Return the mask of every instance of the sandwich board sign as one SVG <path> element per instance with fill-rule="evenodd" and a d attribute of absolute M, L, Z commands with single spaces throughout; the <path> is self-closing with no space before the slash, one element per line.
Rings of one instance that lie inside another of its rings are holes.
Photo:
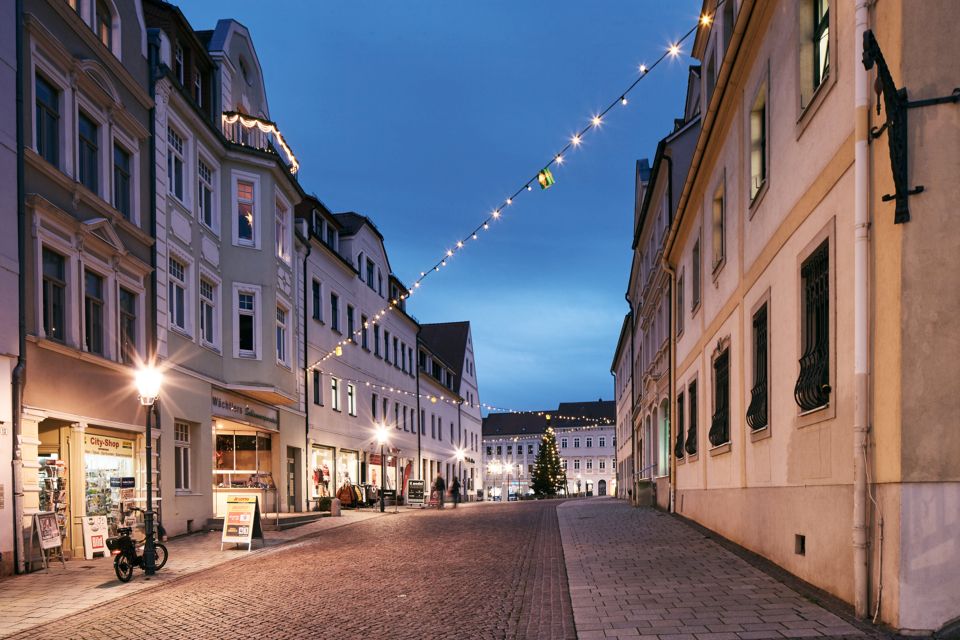
<path fill-rule="evenodd" d="M 224 543 L 247 544 L 249 552 L 252 547 L 252 540 L 255 536 L 260 539 L 262 544 L 265 544 L 261 522 L 258 496 L 232 495 L 227 497 L 227 506 L 222 533 L 221 546 L 222 552 Z"/>
<path fill-rule="evenodd" d="M 62 541 L 56 514 L 52 512 L 39 512 L 33 515 L 32 528 L 30 535 L 30 546 L 28 556 L 31 566 L 34 561 L 33 547 L 35 538 L 38 543 L 41 563 L 45 570 L 49 570 L 49 560 L 51 556 L 57 556 L 65 567 L 62 549 Z"/>
<path fill-rule="evenodd" d="M 407 487 L 407 495 L 406 504 L 409 506 L 423 506 L 425 501 L 425 481 L 421 479 L 409 479 Z"/>

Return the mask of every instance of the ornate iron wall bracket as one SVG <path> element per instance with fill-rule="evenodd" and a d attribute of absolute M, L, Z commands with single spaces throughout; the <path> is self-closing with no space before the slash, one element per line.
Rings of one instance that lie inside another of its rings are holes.
<path fill-rule="evenodd" d="M 895 193 L 882 196 L 884 202 L 895 201 L 895 224 L 905 223 L 910 220 L 908 197 L 923 192 L 925 187 L 919 185 L 911 189 L 908 180 L 908 109 L 948 103 L 960 103 L 960 88 L 955 89 L 950 96 L 913 101 L 909 101 L 906 87 L 897 88 L 872 30 L 866 30 L 863 37 L 863 64 L 868 71 L 876 64 L 877 70 L 876 91 L 878 95 L 877 110 L 878 116 L 880 112 L 879 97 L 882 93 L 887 120 L 881 127 L 874 127 L 871 131 L 871 139 L 876 139 L 886 131 L 888 135 L 888 140 Z"/>

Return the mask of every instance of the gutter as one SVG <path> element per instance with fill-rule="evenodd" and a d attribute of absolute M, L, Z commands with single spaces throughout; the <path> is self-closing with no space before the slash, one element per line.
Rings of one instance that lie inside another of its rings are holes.
<path fill-rule="evenodd" d="M 16 574 L 24 573 L 23 526 L 23 500 L 24 496 L 22 477 L 23 463 L 21 446 L 23 395 L 26 379 L 26 363 L 25 266 L 25 234 L 26 230 L 25 207 L 25 185 L 23 80 L 23 0 L 16 0 L 15 14 L 16 78 L 15 110 L 16 114 L 17 213 L 18 249 L 18 352 L 17 363 L 12 372 L 12 462 L 13 536 L 14 570 Z"/>

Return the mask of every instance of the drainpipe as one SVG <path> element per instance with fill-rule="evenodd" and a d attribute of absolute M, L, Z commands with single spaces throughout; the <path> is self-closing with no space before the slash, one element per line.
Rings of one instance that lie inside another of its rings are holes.
<path fill-rule="evenodd" d="M 23 492 L 22 475 L 23 463 L 20 442 L 22 427 L 22 411 L 23 393 L 26 380 L 26 326 L 25 307 L 26 301 L 25 278 L 26 269 L 25 248 L 25 201 L 23 99 L 23 0 L 16 0 L 15 14 L 16 18 L 15 36 L 16 56 L 16 90 L 15 94 L 17 162 L 17 206 L 18 258 L 18 352 L 17 363 L 12 373 L 12 474 L 14 571 L 18 574 L 23 572 L 24 564 L 23 541 Z"/>
<path fill-rule="evenodd" d="M 310 371 L 308 363 L 308 329 L 309 325 L 307 308 L 308 292 L 308 280 L 307 276 L 308 258 L 311 254 L 312 248 L 309 227 L 305 238 L 306 250 L 303 259 L 302 308 L 303 338 L 302 336 L 303 359 L 304 405 L 304 417 L 305 437 L 304 446 L 305 462 L 304 466 L 307 488 L 309 489 L 311 469 L 309 463 L 310 459 L 309 444 L 310 415 L 309 382 Z M 309 497 L 306 507 L 309 511 Z"/>
<path fill-rule="evenodd" d="M 637 482 L 637 456 L 635 436 L 635 422 L 636 404 L 635 381 L 635 355 L 634 346 L 635 324 L 636 317 L 633 306 L 628 294 L 625 294 L 625 298 L 628 304 L 630 311 L 630 385 L 631 400 L 630 431 L 631 455 L 631 470 L 630 487 L 633 492 L 631 503 L 636 506 L 638 497 L 636 489 L 638 489 Z"/>
<path fill-rule="evenodd" d="M 148 60 L 149 78 L 148 83 L 149 95 L 152 104 L 149 115 L 149 219 L 150 235 L 153 240 L 151 247 L 151 299 L 150 308 L 151 330 L 151 339 L 148 345 L 148 361 L 152 362 L 156 358 L 157 344 L 157 320 L 158 316 L 157 297 L 157 238 L 156 147 L 156 84 L 158 77 L 159 54 L 161 35 L 159 29 L 148 29 Z"/>
<path fill-rule="evenodd" d="M 869 234 L 869 89 L 869 78 L 866 68 L 861 64 L 863 36 L 868 27 L 869 0 L 857 0 L 855 10 L 855 58 L 853 62 L 855 73 L 855 147 L 854 228 L 855 234 L 854 257 L 854 370 L 855 375 L 853 432 L 854 442 L 853 532 L 853 567 L 855 612 L 858 619 L 868 616 L 869 583 L 868 556 L 869 535 L 867 517 L 867 477 L 866 460 L 868 425 L 869 328 L 868 313 L 868 279 L 870 239 Z"/>
<path fill-rule="evenodd" d="M 670 276 L 667 286 L 667 290 L 669 303 L 667 307 L 668 315 L 667 321 L 668 337 L 668 399 L 667 416 L 670 425 L 675 425 L 675 421 L 671 419 L 675 401 L 674 365 L 675 333 L 673 329 L 673 292 L 676 273 L 664 256 L 661 262 L 661 266 Z M 676 499 L 677 460 L 673 450 L 674 448 L 675 438 L 671 437 L 668 444 L 669 457 L 670 461 L 669 469 L 670 473 L 669 504 L 668 509 L 669 513 L 675 513 Z M 672 212 L 674 199 L 673 188 L 673 164 L 671 156 L 665 152 L 662 157 L 667 163 L 668 213 Z M 673 222 L 671 214 L 670 225 Z M 672 436 L 672 429 L 669 430 Z"/>
<path fill-rule="evenodd" d="M 417 434 L 417 478 L 422 480 L 422 462 L 421 435 L 423 428 L 421 405 L 420 384 L 420 371 L 419 360 L 421 341 L 421 329 L 418 324 L 418 329 L 416 337 L 416 382 L 417 410 L 417 421 L 418 425 Z"/>

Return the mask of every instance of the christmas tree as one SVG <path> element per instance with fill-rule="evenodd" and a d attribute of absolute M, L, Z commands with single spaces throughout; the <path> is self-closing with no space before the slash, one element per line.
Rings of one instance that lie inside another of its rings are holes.
<path fill-rule="evenodd" d="M 551 497 L 556 495 L 564 485 L 564 473 L 558 451 L 556 438 L 548 419 L 548 425 L 541 441 L 531 478 L 531 488 L 538 497 Z"/>

